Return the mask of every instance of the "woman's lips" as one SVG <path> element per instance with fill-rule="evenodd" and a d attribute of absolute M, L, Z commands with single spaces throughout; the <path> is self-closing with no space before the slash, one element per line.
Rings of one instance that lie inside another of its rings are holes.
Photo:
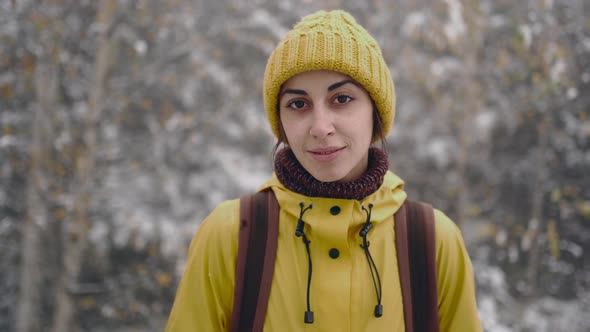
<path fill-rule="evenodd" d="M 339 148 L 334 147 L 332 148 L 322 148 L 318 149 L 308 150 L 308 152 L 312 157 L 315 160 L 319 162 L 330 162 L 336 159 L 341 153 L 344 149 L 343 147 Z"/>

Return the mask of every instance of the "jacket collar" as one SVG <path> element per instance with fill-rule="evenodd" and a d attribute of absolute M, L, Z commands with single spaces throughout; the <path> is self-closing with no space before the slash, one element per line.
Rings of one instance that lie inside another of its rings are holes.
<path fill-rule="evenodd" d="M 379 223 L 390 218 L 401 207 L 407 196 L 404 190 L 404 181 L 396 175 L 390 171 L 387 171 L 380 187 L 373 193 L 361 200 L 318 197 L 312 197 L 303 195 L 292 191 L 287 188 L 280 182 L 275 174 L 266 182 L 260 187 L 259 191 L 270 189 L 273 190 L 278 199 L 281 210 L 294 217 L 295 222 L 300 214 L 300 208 L 299 204 L 303 202 L 305 206 L 313 204 L 313 209 L 306 212 L 304 221 L 310 224 L 317 223 L 332 217 L 330 213 L 331 208 L 335 206 L 340 207 L 340 216 L 349 216 L 344 220 L 348 220 L 351 226 L 359 225 L 365 222 L 365 214 L 362 210 L 362 206 L 368 207 L 369 204 L 373 204 L 371 220 L 376 223 Z"/>

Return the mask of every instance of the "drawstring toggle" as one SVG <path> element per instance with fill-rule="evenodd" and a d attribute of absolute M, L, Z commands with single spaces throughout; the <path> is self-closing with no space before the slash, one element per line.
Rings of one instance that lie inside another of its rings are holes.
<path fill-rule="evenodd" d="M 381 317 L 383 314 L 383 308 L 382 304 L 377 304 L 375 307 L 375 313 L 374 311 L 375 317 Z"/>

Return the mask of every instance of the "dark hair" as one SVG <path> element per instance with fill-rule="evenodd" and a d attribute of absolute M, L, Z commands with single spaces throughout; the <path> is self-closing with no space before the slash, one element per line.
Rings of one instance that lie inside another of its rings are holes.
<path fill-rule="evenodd" d="M 383 121 L 375 103 L 371 97 L 371 101 L 373 106 L 373 132 L 372 143 L 379 141 L 381 141 L 381 150 L 387 154 L 387 142 L 386 138 L 384 134 L 384 130 Z"/>
<path fill-rule="evenodd" d="M 272 152 L 273 160 L 277 153 L 280 145 L 288 141 L 281 122 L 280 111 L 280 106 L 278 101 L 277 104 L 276 109 L 277 115 L 278 126 L 279 132 L 279 136 L 277 141 L 273 148 Z"/>
<path fill-rule="evenodd" d="M 383 126 L 383 122 L 375 103 L 371 97 L 373 109 L 373 129 L 372 144 L 378 142 L 376 141 L 381 141 L 381 150 L 387 154 L 387 142 L 386 138 L 384 134 Z M 287 142 L 287 138 L 283 127 L 281 122 L 280 111 L 280 106 L 278 102 L 276 107 L 279 132 L 279 136 L 277 141 L 273 148 L 272 152 L 273 160 L 280 146 L 280 145 Z"/>

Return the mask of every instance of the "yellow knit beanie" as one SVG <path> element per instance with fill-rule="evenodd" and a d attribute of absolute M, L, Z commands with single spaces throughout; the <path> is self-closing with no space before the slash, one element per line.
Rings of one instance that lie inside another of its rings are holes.
<path fill-rule="evenodd" d="M 359 25 L 349 13 L 339 10 L 329 12 L 319 11 L 304 17 L 284 38 L 269 57 L 265 72 L 263 85 L 264 105 L 271 128 L 277 139 L 279 134 L 277 99 L 282 84 L 294 75 L 307 71 L 318 70 L 327 70 L 336 71 L 347 75 L 359 83 L 367 90 L 374 101 L 382 120 L 384 136 L 388 134 L 393 122 L 395 111 L 395 96 L 394 85 L 388 68 L 377 43 L 363 27 Z"/>

